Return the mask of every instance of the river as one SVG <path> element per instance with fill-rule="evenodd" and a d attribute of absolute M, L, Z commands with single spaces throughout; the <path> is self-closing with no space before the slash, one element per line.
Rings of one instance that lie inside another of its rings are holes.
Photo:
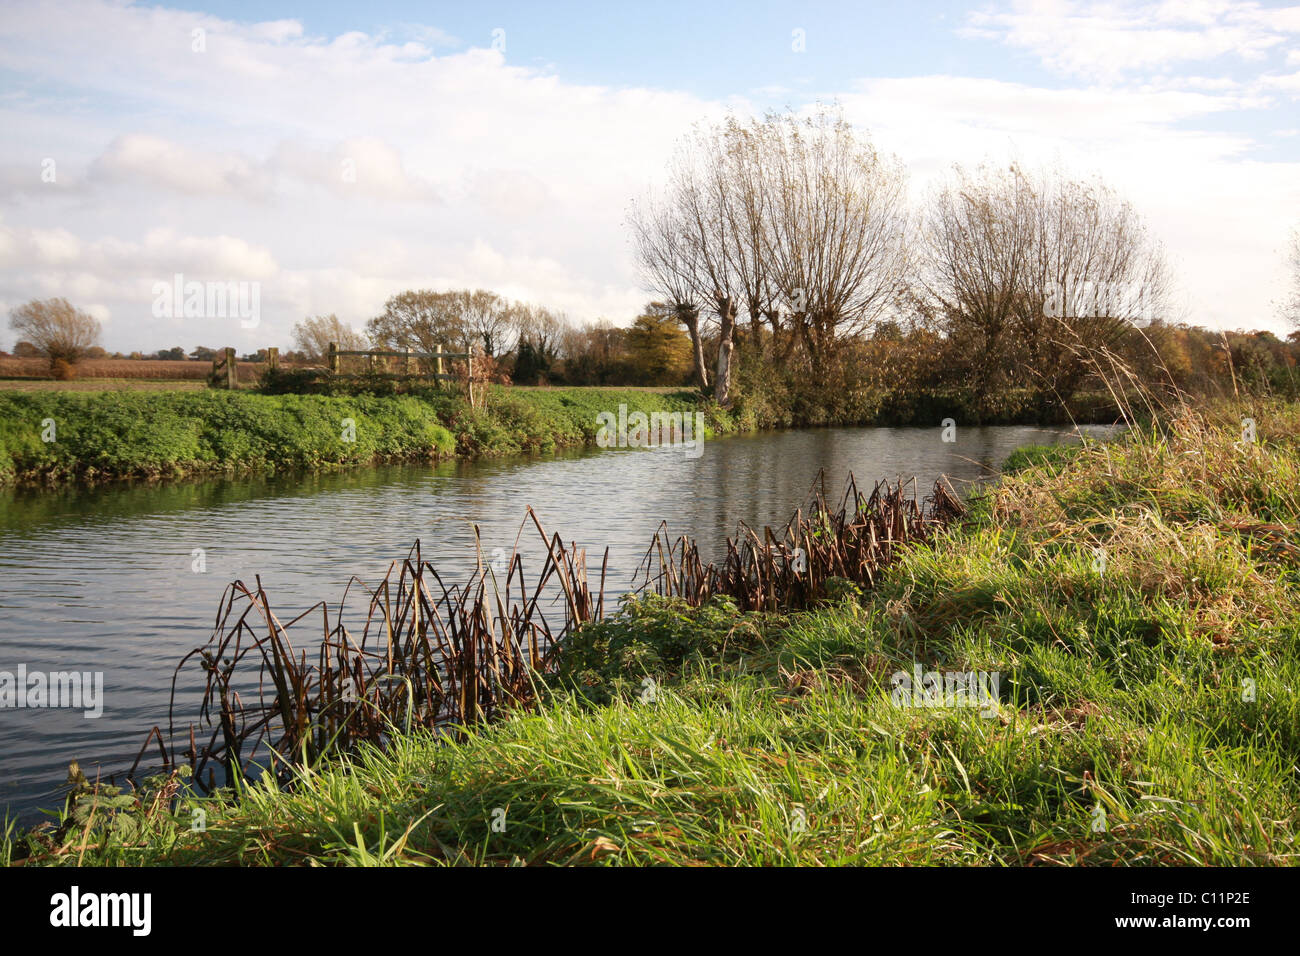
<path fill-rule="evenodd" d="M 1067 428 L 959 428 L 955 442 L 942 442 L 940 429 L 837 428 L 740 436 L 707 442 L 697 458 L 678 448 L 574 451 L 556 456 L 357 469 L 340 473 L 81 488 L 0 491 L 0 671 L 103 673 L 103 714 L 94 719 L 72 709 L 0 709 L 0 807 L 23 822 L 34 822 L 37 807 L 56 808 L 69 761 L 76 759 L 89 778 L 129 768 L 151 726 L 166 723 L 173 671 L 180 657 L 209 638 L 222 592 L 230 581 L 260 576 L 282 621 L 322 599 L 336 604 L 352 575 L 375 581 L 419 538 L 426 556 L 451 580 L 460 581 L 474 562 L 473 524 L 479 525 L 486 559 L 499 548 L 509 555 L 529 504 L 548 530 L 589 549 L 588 569 L 597 572 L 604 547 L 610 548 L 607 594 L 625 591 L 660 520 L 715 552 L 738 523 L 782 525 L 806 499 L 820 467 L 835 495 L 851 470 L 866 491 L 876 478 L 915 477 L 923 495 L 942 474 L 961 492 L 989 475 L 1016 447 L 1073 440 Z M 538 570 L 534 549 L 524 559 L 531 581 Z"/>

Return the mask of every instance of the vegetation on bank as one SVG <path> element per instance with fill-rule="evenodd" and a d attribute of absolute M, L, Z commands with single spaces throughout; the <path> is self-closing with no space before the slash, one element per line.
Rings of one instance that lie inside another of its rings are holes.
<path fill-rule="evenodd" d="M 645 597 L 571 638 L 540 705 L 452 740 L 413 734 L 308 771 L 287 791 L 258 785 L 214 800 L 188 797 L 184 777 L 159 778 L 140 794 L 87 801 L 55 831 L 7 840 L 4 855 L 33 864 L 269 863 L 1088 864 L 1290 864 L 1298 860 L 1300 703 L 1300 407 L 1270 404 L 1218 411 L 1209 420 L 1184 409 L 1161 427 L 1072 453 L 1027 451 L 961 523 L 905 550 L 865 596 L 851 588 L 805 612 L 743 613 L 726 597 L 692 608 L 679 600 Z M 891 677 L 918 664 L 926 671 L 998 674 L 994 708 L 903 706 Z M 196 807 L 206 812 L 206 833 L 190 828 Z"/>
<path fill-rule="evenodd" d="M 409 458 L 431 458 L 453 454 L 455 441 L 432 407 L 412 399 L 334 398 L 207 392 L 45 393 L 0 394 L 0 478 L 20 481 L 175 476 L 245 469 L 306 468 Z"/>
<path fill-rule="evenodd" d="M 238 392 L 0 392 L 0 482 L 153 477 L 292 469 L 314 469 L 353 464 L 504 454 L 594 443 L 597 411 L 629 410 L 694 412 L 705 405 L 687 392 L 659 393 L 633 389 L 495 390 L 485 408 L 474 408 L 455 392 L 431 390 L 419 395 L 273 395 Z M 708 409 L 707 436 L 734 429 L 729 415 Z"/>
<path fill-rule="evenodd" d="M 361 332 L 335 314 L 306 317 L 293 326 L 294 349 L 273 354 L 270 342 L 226 366 L 245 383 L 279 368 L 283 391 L 317 391 L 328 357 L 372 347 L 382 354 L 352 358 L 372 369 L 429 363 L 415 355 L 475 353 L 474 366 L 493 382 L 530 385 L 695 387 L 750 428 L 834 424 L 918 424 L 949 416 L 963 424 L 1096 421 L 1141 390 L 1167 401 L 1265 392 L 1294 400 L 1300 393 L 1300 332 L 1212 330 L 1175 321 L 1173 274 L 1159 240 L 1131 202 L 1099 179 L 1011 164 L 956 165 L 924 197 L 909 193 L 905 168 L 833 106 L 700 124 L 679 145 L 659 189 L 633 202 L 628 219 L 634 256 L 648 301 L 638 315 L 577 324 L 545 304 L 512 301 L 488 289 L 396 289 Z M 61 297 L 26 302 L 10 310 L 15 356 L 0 352 L 0 376 L 46 374 L 62 381 L 81 375 L 206 377 L 220 349 L 202 346 L 107 358 L 97 319 Z M 186 318 L 223 319 L 232 303 L 195 283 L 185 291 Z M 1288 249 L 1291 292 L 1277 316 L 1289 324 L 1300 321 L 1300 236 L 1297 231 Z"/>
<path fill-rule="evenodd" d="M 492 385 L 481 407 L 473 407 L 460 392 L 381 375 L 338 383 L 293 371 L 266 378 L 262 391 L 0 391 L 0 484 L 193 476 L 321 469 L 350 465 L 540 452 L 596 444 L 599 413 L 654 413 L 704 413 L 707 439 L 742 431 L 824 425 L 930 425 L 936 427 L 948 416 L 962 422 L 963 396 L 953 393 L 920 393 L 905 409 L 866 386 L 816 397 L 777 390 L 771 383 L 743 383 L 728 411 L 692 390 L 650 390 L 638 388 L 526 388 Z M 1100 395 L 1076 407 L 1079 422 L 1113 422 L 1118 412 L 1110 400 Z M 1049 423 L 1043 409 L 994 418 L 995 423 Z"/>

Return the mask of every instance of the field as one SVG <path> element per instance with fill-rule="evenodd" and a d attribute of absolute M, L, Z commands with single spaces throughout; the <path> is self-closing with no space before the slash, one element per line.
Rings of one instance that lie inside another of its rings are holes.
<path fill-rule="evenodd" d="M 59 381 L 32 378 L 28 379 L 0 379 L 0 391 L 19 392 L 76 392 L 125 391 L 194 391 L 207 389 L 208 385 L 204 380 L 151 379 L 143 378 L 111 378 L 77 379 L 69 381 Z"/>
<path fill-rule="evenodd" d="M 212 370 L 211 362 L 202 361 L 110 359 L 84 359 L 76 364 L 76 377 L 68 382 L 56 382 L 50 379 L 48 360 L 41 358 L 21 358 L 0 356 L 0 389 L 20 387 L 42 381 L 41 388 L 76 388 L 78 382 L 90 381 L 133 382 L 137 381 L 206 382 Z M 238 367 L 240 383 L 255 383 L 265 370 L 265 364 L 239 362 Z M 121 387 L 133 387 L 125 384 Z"/>

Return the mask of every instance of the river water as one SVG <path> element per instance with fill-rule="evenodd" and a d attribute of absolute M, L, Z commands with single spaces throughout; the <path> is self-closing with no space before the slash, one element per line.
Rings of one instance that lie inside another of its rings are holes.
<path fill-rule="evenodd" d="M 449 581 L 462 581 L 474 563 L 473 525 L 479 525 L 485 560 L 512 550 L 528 505 L 535 509 L 547 530 L 588 549 L 588 571 L 596 575 L 605 546 L 610 547 L 607 594 L 625 591 L 661 520 L 673 535 L 688 533 L 714 554 L 738 523 L 782 525 L 807 499 L 819 468 L 836 497 L 850 471 L 866 491 L 876 479 L 916 478 L 922 496 L 942 474 L 961 492 L 991 475 L 1016 447 L 1075 440 L 1069 429 L 990 427 L 958 429 L 955 443 L 942 442 L 940 429 L 826 429 L 741 436 L 707 442 L 696 458 L 680 447 L 572 452 L 555 456 L 362 469 L 339 473 L 40 491 L 0 490 L 0 673 L 74 671 L 103 674 L 102 716 L 87 719 L 79 709 L 0 708 L 0 810 L 31 823 L 38 807 L 58 807 L 69 761 L 76 759 L 90 779 L 129 768 L 150 728 L 166 723 L 173 672 L 181 656 L 210 638 L 222 592 L 236 578 L 250 583 L 259 575 L 282 622 L 324 599 L 336 606 L 351 576 L 374 582 L 420 538 L 425 553 Z M 523 548 L 529 581 L 540 571 L 537 548 Z M 180 711 L 197 699 L 196 669 L 182 694 Z M 523 533 L 529 546 L 537 536 L 531 526 Z"/>

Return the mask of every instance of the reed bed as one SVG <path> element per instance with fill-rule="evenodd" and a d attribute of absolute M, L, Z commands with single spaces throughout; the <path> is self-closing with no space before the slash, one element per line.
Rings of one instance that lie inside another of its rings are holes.
<path fill-rule="evenodd" d="M 422 554 L 420 542 L 372 588 L 353 577 L 335 614 L 324 601 L 282 623 L 259 577 L 252 587 L 238 580 L 226 588 L 210 641 L 183 658 L 175 672 L 167 733 L 157 726 L 145 741 L 132 776 L 153 744 L 166 768 L 183 761 L 209 790 L 269 770 L 281 784 L 328 756 L 357 753 L 365 745 L 384 747 L 395 733 L 416 729 L 459 735 L 472 726 L 536 703 L 539 679 L 556 670 L 557 653 L 573 630 L 604 617 L 608 548 L 595 581 L 588 580 L 585 551 L 546 532 L 530 508 L 519 536 L 531 524 L 546 550 L 541 573 L 530 583 L 526 578 L 518 537 L 502 581 L 481 556 L 466 583 L 450 585 Z M 925 540 L 964 512 L 964 507 L 942 480 L 922 502 L 901 483 L 879 483 L 865 496 L 850 476 L 839 505 L 829 507 L 822 488 L 780 533 L 741 526 L 719 565 L 703 562 L 697 542 L 684 536 L 672 542 L 661 525 L 638 572 L 640 587 L 699 606 L 715 595 L 728 594 L 742 609 L 788 610 L 804 608 L 830 595 L 836 578 L 869 589 L 880 569 L 897 558 L 904 546 Z M 206 676 L 197 723 L 177 733 L 177 684 L 196 664 Z M 366 592 L 365 620 L 358 633 L 342 620 L 354 585 Z M 316 636 L 311 654 L 290 633 Z"/>
<path fill-rule="evenodd" d="M 456 732 L 533 700 L 535 677 L 550 670 L 554 652 L 568 631 L 603 614 L 604 561 L 594 591 L 587 578 L 585 551 L 546 535 L 530 508 L 527 515 L 546 547 L 542 573 L 529 585 L 517 543 L 502 581 L 481 556 L 468 582 L 449 585 L 422 553 L 420 542 L 372 588 L 353 577 L 335 614 L 324 601 L 285 623 L 279 619 L 259 578 L 252 587 L 238 580 L 225 591 L 211 640 L 182 659 L 175 672 L 167 734 L 156 726 L 146 741 L 131 776 L 154 742 L 165 767 L 182 755 L 196 778 L 210 788 L 247 778 L 256 770 L 269 770 L 282 782 L 328 755 L 355 753 L 362 743 L 383 746 L 393 732 L 419 729 Z M 195 663 L 206 675 L 198 719 L 204 740 L 191 724 L 177 747 L 177 684 Z M 342 620 L 354 585 L 366 593 L 365 623 L 358 634 Z M 319 638 L 311 655 L 290 637 L 307 629 Z M 546 614 L 544 604 L 560 604 L 560 613 Z"/>
<path fill-rule="evenodd" d="M 838 506 L 829 506 L 825 494 L 825 475 L 819 472 L 811 505 L 797 512 L 779 533 L 767 526 L 761 532 L 742 523 L 736 537 L 727 539 L 724 557 L 719 565 L 703 562 L 697 542 L 685 536 L 671 539 L 663 523 L 645 556 L 639 572 L 643 585 L 661 596 L 683 599 L 692 606 L 699 606 L 715 595 L 730 596 L 741 610 L 800 610 L 828 597 L 838 581 L 868 589 L 873 587 L 879 570 L 894 561 L 902 547 L 928 540 L 934 532 L 965 513 L 965 507 L 942 478 L 923 501 L 906 493 L 904 482 L 877 482 L 868 496 L 863 494 L 850 474 Z"/>

